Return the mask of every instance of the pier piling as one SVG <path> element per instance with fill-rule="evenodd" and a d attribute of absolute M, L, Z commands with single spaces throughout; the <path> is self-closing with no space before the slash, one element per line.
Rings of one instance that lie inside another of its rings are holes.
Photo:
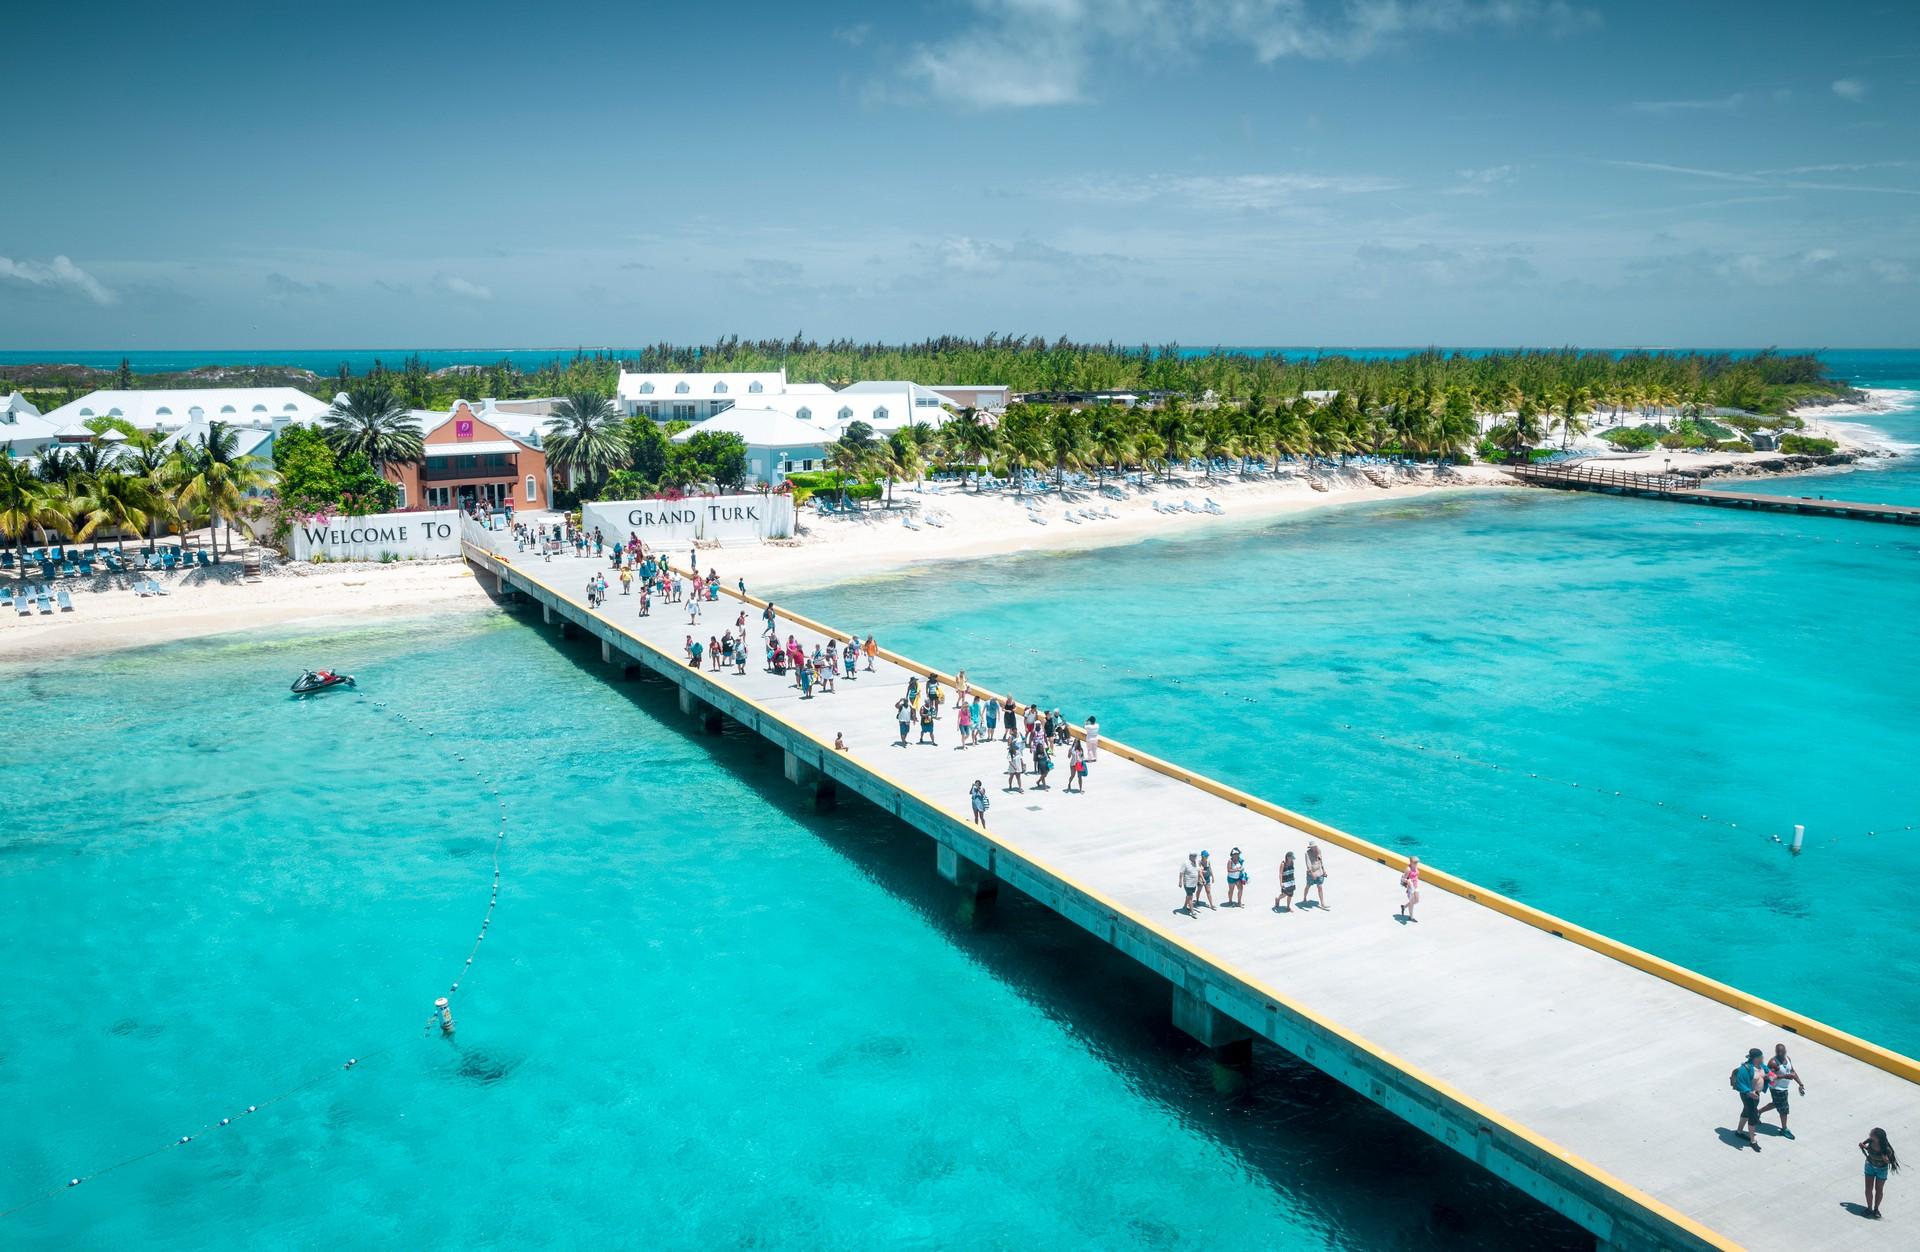
<path fill-rule="evenodd" d="M 1249 1029 L 1211 1006 L 1201 997 L 1176 984 L 1172 988 L 1172 1020 L 1176 1028 L 1212 1050 L 1223 1059 L 1245 1059 L 1250 1056 L 1252 1033 Z"/>
<path fill-rule="evenodd" d="M 936 843 L 936 863 L 940 876 L 976 900 L 997 896 L 998 879 L 987 869 L 969 859 L 947 844 Z"/>

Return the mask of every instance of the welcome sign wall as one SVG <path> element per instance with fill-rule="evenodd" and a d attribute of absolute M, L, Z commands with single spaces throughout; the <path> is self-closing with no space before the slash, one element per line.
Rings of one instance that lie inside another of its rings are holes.
<path fill-rule="evenodd" d="M 397 513 L 334 518 L 325 523 L 295 524 L 292 534 L 294 559 L 304 561 L 376 561 L 386 559 L 426 559 L 452 557 L 461 555 L 459 517 L 457 509 L 431 512 Z"/>
<path fill-rule="evenodd" d="M 667 546 L 696 541 L 754 541 L 793 536 L 795 512 L 791 495 L 744 494 L 714 497 L 693 497 L 677 501 L 601 501 L 583 505 L 582 524 L 589 534 L 598 528 L 608 542 L 623 542 L 631 533 L 650 546 Z"/>

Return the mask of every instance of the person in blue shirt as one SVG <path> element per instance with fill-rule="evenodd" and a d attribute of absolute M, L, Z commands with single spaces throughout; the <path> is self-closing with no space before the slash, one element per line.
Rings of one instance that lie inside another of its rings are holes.
<path fill-rule="evenodd" d="M 1744 1133 L 1750 1146 L 1757 1152 L 1762 1149 L 1757 1139 L 1757 1128 L 1760 1123 L 1759 1100 L 1765 1088 L 1767 1077 L 1763 1051 L 1758 1048 L 1751 1048 L 1744 1063 L 1734 1071 L 1733 1084 L 1741 1099 L 1742 1114 L 1734 1132 L 1737 1137 Z"/>

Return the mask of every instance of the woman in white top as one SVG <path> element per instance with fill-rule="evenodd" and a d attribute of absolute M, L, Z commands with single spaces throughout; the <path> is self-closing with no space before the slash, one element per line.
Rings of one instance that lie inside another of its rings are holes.
<path fill-rule="evenodd" d="M 1084 739 L 1086 760 L 1089 762 L 1096 761 L 1100 739 L 1100 730 L 1096 718 L 1090 715 L 1086 720 L 1083 733 Z"/>

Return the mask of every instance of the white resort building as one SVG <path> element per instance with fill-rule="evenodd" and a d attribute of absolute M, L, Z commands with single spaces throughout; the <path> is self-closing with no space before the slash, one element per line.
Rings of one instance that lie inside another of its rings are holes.
<path fill-rule="evenodd" d="M 680 373 L 646 374 L 621 371 L 616 388 L 616 402 L 627 416 L 647 416 L 663 421 L 672 420 L 701 421 L 739 403 L 758 403 L 760 397 L 788 390 L 785 370 L 759 373 Z"/>
<path fill-rule="evenodd" d="M 837 430 L 831 433 L 783 411 L 767 408 L 736 407 L 709 418 L 673 436 L 673 442 L 683 444 L 702 432 L 737 434 L 746 445 L 749 483 L 779 484 L 787 473 L 825 468 L 825 444 L 837 436 Z"/>

